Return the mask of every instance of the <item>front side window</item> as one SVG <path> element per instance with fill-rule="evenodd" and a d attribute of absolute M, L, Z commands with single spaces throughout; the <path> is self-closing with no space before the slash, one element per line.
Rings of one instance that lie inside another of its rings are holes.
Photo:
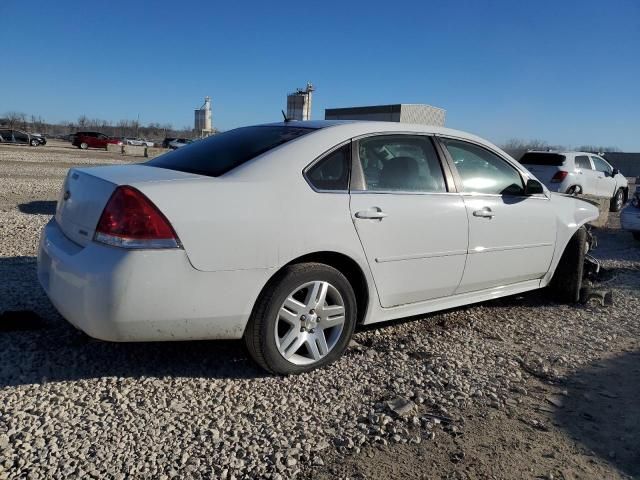
<path fill-rule="evenodd" d="M 204 139 L 155 158 L 143 164 L 157 167 L 215 177 L 219 176 L 264 153 L 316 130 L 311 128 L 291 126 L 253 126 L 239 128 L 211 136 Z M 182 139 L 182 143 L 191 143 L 187 140 Z"/>
<path fill-rule="evenodd" d="M 330 153 L 316 163 L 306 172 L 306 176 L 309 182 L 315 189 L 320 190 L 347 191 L 349 184 L 349 176 L 351 160 L 351 145 L 350 143 Z"/>
<path fill-rule="evenodd" d="M 591 164 L 588 157 L 589 156 L 583 155 L 579 156 L 575 156 L 575 164 L 577 168 L 585 170 L 592 170 Z"/>
<path fill-rule="evenodd" d="M 593 161 L 594 162 L 595 170 L 606 173 L 610 175 L 612 174 L 612 167 L 606 162 L 598 157 L 593 156 L 591 157 Z"/>
<path fill-rule="evenodd" d="M 390 191 L 440 193 L 447 191 L 444 176 L 440 162 L 430 137 L 424 136 L 398 135 L 374 136 L 360 140 L 358 147 L 359 157 L 364 176 L 366 191 Z"/>
<path fill-rule="evenodd" d="M 462 191 L 468 193 L 508 195 L 524 195 L 524 184 L 522 178 L 517 170 L 502 158 L 486 149 L 467 142 L 450 139 L 442 139 L 444 144 L 452 158 L 462 181 Z"/>

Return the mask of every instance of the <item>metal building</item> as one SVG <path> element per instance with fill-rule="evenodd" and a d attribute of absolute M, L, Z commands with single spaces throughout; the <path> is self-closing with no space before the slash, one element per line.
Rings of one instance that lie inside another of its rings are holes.
<path fill-rule="evenodd" d="M 614 167 L 619 169 L 622 174 L 628 177 L 636 177 L 640 176 L 640 153 L 609 152 L 605 152 L 602 156 Z"/>
<path fill-rule="evenodd" d="M 424 104 L 395 104 L 391 105 L 370 106 L 326 109 L 325 114 L 325 120 L 362 120 L 385 121 L 441 126 L 445 125 L 446 110 L 428 105 Z"/>
<path fill-rule="evenodd" d="M 204 103 L 200 108 L 194 111 L 194 129 L 197 136 L 204 137 L 209 135 L 213 133 L 212 123 L 212 119 L 211 98 L 206 95 Z"/>
<path fill-rule="evenodd" d="M 287 95 L 287 118 L 293 120 L 298 120 L 303 121 L 311 119 L 312 94 L 315 89 L 311 83 L 307 83 L 306 89 L 298 89 L 294 92 Z"/>

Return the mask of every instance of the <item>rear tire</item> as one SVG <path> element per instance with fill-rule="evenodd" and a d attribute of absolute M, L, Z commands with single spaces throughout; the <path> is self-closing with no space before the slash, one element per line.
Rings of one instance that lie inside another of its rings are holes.
<path fill-rule="evenodd" d="M 353 289 L 346 277 L 333 267 L 318 263 L 303 263 L 286 267 L 269 282 L 257 301 L 244 334 L 245 343 L 251 356 L 262 368 L 277 374 L 298 374 L 326 366 L 340 357 L 346 348 L 355 329 L 357 305 Z M 315 295 L 316 290 L 324 294 Z"/>
<path fill-rule="evenodd" d="M 640 232 L 632 232 L 633 238 L 638 241 L 640 241 Z"/>
<path fill-rule="evenodd" d="M 30 141 L 30 145 L 34 147 L 38 146 L 39 144 L 39 142 L 37 140 L 33 139 Z"/>
<path fill-rule="evenodd" d="M 88 149 L 88 144 L 84 142 L 82 142 L 79 147 L 79 148 L 84 150 Z"/>
<path fill-rule="evenodd" d="M 618 189 L 616 193 L 612 199 L 611 198 L 610 207 L 610 211 L 613 212 L 617 212 L 621 210 L 624 205 L 625 194 L 623 189 Z"/>
<path fill-rule="evenodd" d="M 571 195 L 575 195 L 574 196 L 582 193 L 582 188 L 579 186 L 572 186 L 567 190 L 567 194 Z"/>
<path fill-rule="evenodd" d="M 558 301 L 565 303 L 574 303 L 579 301 L 583 275 L 584 271 L 584 261 L 586 253 L 586 247 L 587 233 L 585 227 L 581 227 L 575 233 L 568 243 L 563 253 L 549 286 L 555 297 Z"/>

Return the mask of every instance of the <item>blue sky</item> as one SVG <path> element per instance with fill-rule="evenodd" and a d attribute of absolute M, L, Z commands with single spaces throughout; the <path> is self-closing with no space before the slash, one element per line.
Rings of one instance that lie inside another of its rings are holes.
<path fill-rule="evenodd" d="M 141 122 L 169 122 L 178 127 L 192 125 L 193 111 L 207 94 L 213 98 L 214 125 L 222 129 L 279 119 L 289 92 L 311 80 L 317 88 L 313 108 L 314 118 L 323 118 L 325 108 L 394 103 L 427 103 L 447 109 L 447 126 L 476 133 L 498 143 L 514 137 L 568 145 L 588 144 L 613 145 L 629 151 L 640 151 L 640 0 L 529 1 L 357 1 L 290 2 L 286 1 L 224 2 L 112 1 L 108 2 L 36 1 L 1 0 L 0 5 L 0 44 L 6 54 L 0 64 L 0 114 L 15 110 L 42 116 L 48 121 L 75 120 L 82 114 L 113 121 L 140 116 Z"/>

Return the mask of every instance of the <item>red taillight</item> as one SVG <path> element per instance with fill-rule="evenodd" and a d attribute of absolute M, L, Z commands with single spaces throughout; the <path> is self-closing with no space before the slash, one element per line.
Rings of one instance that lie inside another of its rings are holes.
<path fill-rule="evenodd" d="M 552 176 L 551 182 L 555 183 L 559 183 L 563 181 L 566 177 L 568 174 L 568 172 L 566 171 L 557 171 L 553 177 Z"/>
<path fill-rule="evenodd" d="M 176 248 L 180 246 L 178 238 L 167 219 L 147 197 L 135 188 L 128 186 L 119 186 L 112 194 L 103 211 L 97 226 L 94 239 L 100 242 L 115 246 L 127 248 Z"/>

